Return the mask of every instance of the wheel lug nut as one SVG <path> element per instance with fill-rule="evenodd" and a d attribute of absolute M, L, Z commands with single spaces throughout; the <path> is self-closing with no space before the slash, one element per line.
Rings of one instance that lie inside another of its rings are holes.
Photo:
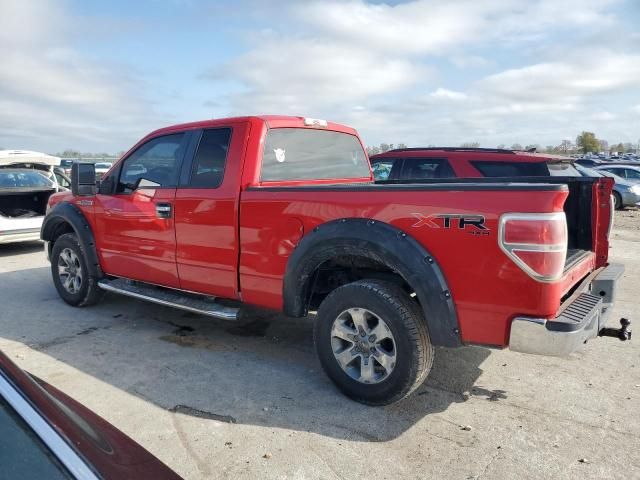
<path fill-rule="evenodd" d="M 376 336 L 375 335 L 371 335 L 368 340 L 370 341 L 368 342 L 375 342 L 376 338 Z"/>
<path fill-rule="evenodd" d="M 371 347 L 370 350 L 371 353 L 373 353 L 377 350 L 376 349 L 375 347 Z"/>

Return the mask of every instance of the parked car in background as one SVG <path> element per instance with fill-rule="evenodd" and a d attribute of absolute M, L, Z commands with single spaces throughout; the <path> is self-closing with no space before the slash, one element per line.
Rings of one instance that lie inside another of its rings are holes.
<path fill-rule="evenodd" d="M 597 170 L 601 170 L 609 172 L 614 174 L 631 182 L 637 183 L 640 182 L 640 166 L 626 165 L 608 165 L 604 166 L 600 166 L 596 167 Z"/>
<path fill-rule="evenodd" d="M 112 167 L 112 163 L 108 162 L 99 162 L 95 164 L 95 166 L 96 178 L 99 179 Z"/>
<path fill-rule="evenodd" d="M 9 150 L 0 152 L 0 243 L 6 243 L 39 240 L 39 234 L 49 197 L 54 193 L 66 190 L 70 183 L 69 179 L 64 177 L 59 166 L 59 158 L 40 153 L 20 150 Z"/>
<path fill-rule="evenodd" d="M 67 395 L 43 381 L 23 371 L 0 351 L 0 445 L 0 477 L 8 479 L 45 479 L 49 480 L 66 479 L 156 479 L 179 480 L 179 476 L 149 452 L 106 421 Z"/>
<path fill-rule="evenodd" d="M 576 169 L 584 176 L 589 177 L 593 177 L 606 176 L 614 179 L 615 183 L 613 187 L 612 195 L 614 199 L 614 205 L 615 209 L 619 210 L 625 207 L 633 207 L 640 206 L 640 185 L 636 182 L 630 181 L 612 173 L 604 169 L 594 169 L 580 165 L 576 165 Z"/>
<path fill-rule="evenodd" d="M 68 176 L 70 176 L 71 172 L 71 167 L 73 163 L 73 160 L 69 159 L 61 159 L 60 164 L 60 166 L 64 169 L 64 173 Z"/>
<path fill-rule="evenodd" d="M 601 160 L 593 158 L 589 158 L 581 157 L 583 158 L 578 158 L 575 162 L 576 164 L 581 165 L 585 167 L 590 167 L 592 168 L 597 166 L 606 165 L 606 163 L 601 161 Z"/>
<path fill-rule="evenodd" d="M 404 180 L 487 177 L 534 177 L 557 176 L 581 176 L 572 166 L 573 160 L 569 157 L 503 149 L 439 147 L 441 148 L 408 148 L 392 150 L 370 157 L 375 180 Z"/>
<path fill-rule="evenodd" d="M 53 172 L 60 191 L 66 189 L 70 189 L 71 185 L 71 181 L 68 175 L 65 170 L 61 167 L 54 167 Z"/>

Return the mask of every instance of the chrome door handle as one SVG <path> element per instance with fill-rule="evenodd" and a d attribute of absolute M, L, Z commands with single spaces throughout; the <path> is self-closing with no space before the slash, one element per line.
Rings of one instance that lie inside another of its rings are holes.
<path fill-rule="evenodd" d="M 157 204 L 156 205 L 156 213 L 158 218 L 171 218 L 172 214 L 172 208 L 171 204 L 167 203 L 159 203 Z"/>

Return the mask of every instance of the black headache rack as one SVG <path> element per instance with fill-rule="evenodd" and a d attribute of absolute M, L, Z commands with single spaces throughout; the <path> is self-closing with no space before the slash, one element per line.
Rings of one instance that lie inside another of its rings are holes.
<path fill-rule="evenodd" d="M 526 150 L 517 150 L 509 149 L 491 148 L 469 147 L 410 147 L 408 148 L 399 148 L 386 151 L 381 153 L 398 152 L 430 151 L 464 152 L 498 153 L 501 154 L 514 154 L 520 152 L 536 153 L 536 149 L 534 148 Z"/>

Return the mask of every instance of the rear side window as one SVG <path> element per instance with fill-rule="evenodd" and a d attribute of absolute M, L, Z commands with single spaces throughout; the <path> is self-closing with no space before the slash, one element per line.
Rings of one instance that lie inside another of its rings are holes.
<path fill-rule="evenodd" d="M 503 177 L 550 176 L 550 172 L 545 162 L 498 162 L 472 161 L 471 164 L 485 177 Z"/>
<path fill-rule="evenodd" d="M 456 176 L 447 159 L 429 158 L 406 158 L 403 165 L 401 177 L 403 179 L 421 179 L 444 178 L 452 178 Z"/>
<path fill-rule="evenodd" d="M 626 169 L 625 168 L 626 178 L 633 179 L 635 180 L 640 179 L 640 171 L 635 170 L 631 169 Z"/>
<path fill-rule="evenodd" d="M 194 159 L 190 182 L 190 186 L 199 187 L 217 188 L 222 183 L 231 135 L 231 128 L 222 128 L 220 129 L 209 129 L 203 131 Z"/>
<path fill-rule="evenodd" d="M 568 177 L 577 177 L 582 176 L 580 172 L 570 163 L 551 163 L 547 165 L 551 176 Z"/>
<path fill-rule="evenodd" d="M 402 160 L 391 158 L 386 159 L 382 159 L 372 162 L 372 169 L 375 181 L 381 181 L 388 180 L 390 176 L 391 172 L 396 161 L 400 161 Z"/>
<path fill-rule="evenodd" d="M 278 128 L 269 130 L 266 136 L 262 164 L 261 181 L 267 181 L 362 178 L 370 176 L 370 169 L 368 160 L 362 146 L 357 137 L 349 134 L 324 130 L 296 128 Z"/>

